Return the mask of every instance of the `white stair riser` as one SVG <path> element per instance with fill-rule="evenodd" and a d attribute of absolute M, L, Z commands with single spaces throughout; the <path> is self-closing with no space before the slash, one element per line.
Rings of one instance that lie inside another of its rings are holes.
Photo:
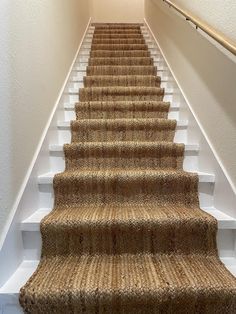
<path fill-rule="evenodd" d="M 41 249 L 42 244 L 41 235 L 40 231 L 26 231 L 22 232 L 23 236 L 24 251 L 25 259 L 30 260 L 38 260 L 40 259 Z M 231 230 L 223 230 L 219 229 L 218 231 L 217 238 L 217 244 L 218 250 L 220 257 L 227 257 L 232 256 L 232 255 L 234 251 L 234 244 L 232 240 L 233 239 L 232 234 L 235 231 Z"/>
<path fill-rule="evenodd" d="M 161 79 L 161 81 L 173 82 L 173 78 L 170 75 L 170 73 L 168 69 L 162 70 L 158 69 L 157 72 L 157 77 L 158 75 Z M 81 71 L 73 70 L 70 79 L 70 81 L 83 81 L 83 77 L 86 76 L 86 71 Z"/>
<path fill-rule="evenodd" d="M 93 39 L 93 35 L 90 34 L 86 36 L 85 39 L 84 44 L 91 44 Z M 146 43 L 149 43 L 153 44 L 153 42 L 150 36 L 146 34 L 143 34 L 143 36 L 145 40 Z M 126 39 L 126 37 L 122 37 L 124 38 L 118 38 L 122 40 L 125 39 Z M 100 38 L 96 38 L 96 39 L 100 39 L 101 37 Z M 107 39 L 108 39 L 108 37 L 104 38 Z M 113 39 L 116 39 L 114 36 Z M 130 39 L 134 39 L 136 38 L 132 38 Z"/>
<path fill-rule="evenodd" d="M 148 42 L 147 44 L 146 42 L 146 44 L 148 48 L 148 49 L 153 50 L 155 49 L 156 51 L 157 48 L 155 44 L 153 43 Z M 82 44 L 81 49 L 91 49 L 91 47 L 92 43 L 83 43 L 83 46 Z"/>
<path fill-rule="evenodd" d="M 90 49 L 86 48 L 82 47 L 84 48 L 81 48 L 80 54 L 76 62 L 80 62 L 78 61 L 82 58 L 88 58 L 90 55 Z M 164 58 L 161 55 L 161 53 L 155 49 L 151 49 L 153 50 L 149 50 L 150 54 L 151 57 L 156 58 L 154 57 L 160 58 Z"/>
<path fill-rule="evenodd" d="M 59 144 L 70 143 L 71 141 L 71 133 L 70 129 L 60 129 L 58 133 L 58 140 Z M 176 130 L 174 141 L 177 143 L 179 143 L 186 142 L 187 136 L 187 129 L 181 128 L 180 128 Z"/>
<path fill-rule="evenodd" d="M 65 119 L 68 120 L 75 120 L 76 118 L 75 113 L 71 110 L 70 112 L 69 110 L 65 112 Z M 179 115 L 178 111 L 171 111 L 168 116 L 169 119 L 174 119 L 178 120 L 179 116 Z"/>
<path fill-rule="evenodd" d="M 201 207 L 203 211 L 216 218 L 215 219 L 217 220 L 218 224 L 218 228 L 224 230 L 236 230 L 236 219 L 218 210 L 213 207 Z M 26 219 L 21 223 L 21 230 L 26 232 L 27 231 L 33 232 L 35 231 L 39 231 L 40 229 L 40 223 L 44 217 L 45 217 L 53 210 L 50 208 L 41 208 L 34 213 Z"/>
<path fill-rule="evenodd" d="M 150 35 L 147 29 L 145 28 L 142 29 L 142 34 L 145 36 L 150 36 Z M 87 34 L 86 36 L 92 36 L 94 33 L 94 29 L 90 29 Z"/>
<path fill-rule="evenodd" d="M 65 162 L 64 153 L 62 150 L 61 152 L 55 151 L 51 151 L 50 154 L 50 160 L 51 168 L 52 172 L 60 172 L 64 171 L 65 167 Z M 185 153 L 184 164 L 184 169 L 187 171 L 193 171 L 197 168 L 198 158 L 198 152 L 194 151 L 189 151 Z"/>
<path fill-rule="evenodd" d="M 83 55 L 84 53 L 86 54 L 90 53 L 91 47 L 91 45 L 85 44 L 84 43 L 81 47 L 81 51 Z M 151 55 L 156 54 L 157 47 L 153 44 L 149 44 L 148 46 L 148 50 L 149 50 Z"/>
<path fill-rule="evenodd" d="M 63 97 L 64 97 L 64 103 L 68 104 L 69 105 L 73 105 L 78 102 L 79 102 L 79 93 L 65 93 Z M 170 102 L 175 105 L 179 105 L 179 96 L 172 91 L 172 93 L 168 94 L 166 93 L 163 99 L 163 101 Z"/>
<path fill-rule="evenodd" d="M 168 68 L 163 61 L 156 61 L 158 62 L 154 62 L 154 66 L 157 66 L 157 72 L 164 71 L 168 71 Z M 74 71 L 85 72 L 86 72 L 87 64 L 83 64 L 85 63 L 79 65 L 75 65 L 74 69 L 73 67 L 73 69 Z M 83 74 L 86 75 L 85 73 Z"/>
<path fill-rule="evenodd" d="M 83 42 L 83 46 L 91 46 L 92 44 L 92 39 L 85 39 L 84 44 Z M 149 46 L 153 46 L 153 41 L 148 38 L 145 38 L 145 44 Z M 101 44 L 103 44 L 102 42 Z"/>
<path fill-rule="evenodd" d="M 88 65 L 89 57 L 90 56 L 85 56 L 80 58 L 76 61 L 75 66 L 76 67 L 80 65 L 86 66 Z M 162 66 L 163 64 L 166 65 L 165 61 L 164 60 L 164 59 L 159 56 L 153 56 L 155 57 L 151 57 L 153 58 L 154 66 L 160 66 L 160 65 Z"/>
<path fill-rule="evenodd" d="M 23 312 L 20 306 L 21 305 L 16 305 L 20 302 L 18 302 L 19 297 L 17 293 L 17 295 L 12 295 L 9 302 L 9 296 L 7 296 L 7 302 L 4 302 L 4 300 L 3 300 L 4 306 L 2 310 L 1 314 L 23 314 Z M 0 310 L 1 312 L 1 308 L 0 306 Z M 10 301 L 10 305 L 9 303 Z"/>
<path fill-rule="evenodd" d="M 70 82 L 67 86 L 67 92 L 70 93 L 74 93 L 79 91 L 79 89 L 84 87 L 84 85 L 83 80 L 78 81 Z M 162 82 L 161 83 L 161 88 L 164 88 L 168 90 L 169 89 L 171 89 L 171 83 L 170 83 L 166 81 Z"/>
<path fill-rule="evenodd" d="M 76 116 L 74 110 L 68 110 L 66 111 L 65 112 L 65 120 L 72 121 L 70 120 L 75 120 L 76 118 Z M 171 110 L 168 115 L 169 120 L 170 119 L 174 119 L 178 120 L 179 116 L 179 114 L 178 110 Z"/>
<path fill-rule="evenodd" d="M 65 104 L 64 107 L 60 108 L 59 111 L 62 111 L 65 115 L 68 112 L 75 112 L 75 104 L 69 105 L 70 104 Z M 173 104 L 174 103 L 170 104 L 170 106 L 169 113 L 174 112 L 179 112 L 180 108 L 179 105 Z M 67 120 L 71 120 L 69 119 L 64 119 Z"/>
<path fill-rule="evenodd" d="M 120 36 L 120 38 L 114 37 L 114 35 L 112 39 L 119 39 L 123 40 L 124 39 L 142 39 L 144 38 L 147 43 L 147 41 L 149 42 L 150 40 L 150 43 L 154 44 L 154 42 L 151 37 L 151 36 L 146 33 L 142 33 L 142 38 L 141 36 L 137 36 L 140 38 L 137 38 L 135 34 L 130 38 L 124 37 Z M 91 43 L 93 39 L 93 34 L 87 34 L 84 39 L 84 42 L 82 43 Z M 100 38 L 97 38 L 97 35 L 95 39 L 101 39 L 102 37 L 102 36 L 98 34 L 99 35 L 98 37 Z M 105 39 L 111 39 L 106 36 Z"/>
<path fill-rule="evenodd" d="M 142 24 L 141 26 L 140 24 L 140 29 L 143 30 L 147 30 L 147 29 L 146 25 Z M 95 30 L 95 26 L 94 25 L 90 25 L 89 28 L 89 30 L 93 30 L 94 31 Z"/>
<path fill-rule="evenodd" d="M 212 183 L 204 183 L 200 182 L 199 185 L 199 195 L 200 205 L 203 207 L 209 207 L 213 206 L 213 198 L 214 184 Z M 54 203 L 53 187 L 52 184 L 40 184 L 39 187 L 40 195 L 39 193 L 41 207 L 45 207 L 52 208 Z"/>

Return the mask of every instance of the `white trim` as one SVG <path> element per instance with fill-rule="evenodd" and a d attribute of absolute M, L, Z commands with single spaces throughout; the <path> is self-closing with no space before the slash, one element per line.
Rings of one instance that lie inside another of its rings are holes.
<path fill-rule="evenodd" d="M 175 75 L 173 70 L 168 61 L 162 49 L 151 28 L 146 19 L 147 18 L 144 18 L 144 22 L 148 28 L 156 43 L 168 67 L 178 86 L 188 106 L 200 129 L 206 140 L 216 159 L 225 176 L 229 183 L 234 193 L 236 194 L 236 187 L 232 181 L 220 158 L 217 153 L 213 146 L 204 129 L 201 123 L 195 114 L 195 113 L 184 91 L 183 90 L 179 81 Z"/>
<path fill-rule="evenodd" d="M 90 25 L 91 21 L 91 17 L 90 17 L 82 38 L 80 42 L 74 58 L 72 62 L 67 75 L 65 79 L 62 87 L 57 98 L 45 127 L 33 157 L 22 184 L 20 188 L 12 209 L 6 223 L 5 224 L 1 235 L 0 242 L 0 250 L 1 250 L 12 222 L 15 215 L 21 199 L 23 195 L 25 189 L 36 161 L 41 149 L 43 143 L 49 128 L 54 115 L 59 104 L 61 98 L 63 94 L 67 83 L 75 62 L 77 58 L 88 29 Z"/>

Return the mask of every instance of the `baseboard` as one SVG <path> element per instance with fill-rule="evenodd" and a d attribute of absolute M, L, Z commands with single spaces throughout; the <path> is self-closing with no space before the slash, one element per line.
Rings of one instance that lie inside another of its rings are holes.
<path fill-rule="evenodd" d="M 36 161 L 42 147 L 45 138 L 50 126 L 52 120 L 58 106 L 60 100 L 64 91 L 66 85 L 72 69 L 79 52 L 85 36 L 91 22 L 91 17 L 90 17 L 77 50 L 66 77 L 58 95 L 57 99 L 54 105 L 48 120 L 42 134 L 29 167 L 26 174 L 21 186 L 15 202 L 9 216 L 7 221 L 2 232 L 0 240 L 0 251 L 2 248 L 5 240 L 15 215 L 21 199 L 25 190 L 27 184 L 29 180 Z"/>
<path fill-rule="evenodd" d="M 225 168 L 220 158 L 210 140 L 201 123 L 197 117 L 191 105 L 191 103 L 188 99 L 184 91 L 171 66 L 168 61 L 168 60 L 152 30 L 149 24 L 146 19 L 147 18 L 144 18 L 144 22 L 148 28 L 154 39 L 166 63 L 182 94 L 187 104 L 201 131 L 212 152 L 227 180 L 232 189 L 232 190 L 236 195 L 236 187 L 232 181 L 229 174 Z"/>

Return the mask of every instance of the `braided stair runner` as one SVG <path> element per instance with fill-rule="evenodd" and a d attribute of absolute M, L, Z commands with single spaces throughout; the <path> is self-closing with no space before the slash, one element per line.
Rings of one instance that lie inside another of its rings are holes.
<path fill-rule="evenodd" d="M 184 145 L 173 143 L 176 125 L 176 121 L 167 119 L 170 104 L 163 102 L 164 91 L 160 86 L 160 80 L 144 39 L 139 24 L 96 24 L 87 73 L 84 79 L 84 88 L 80 89 L 80 101 L 75 107 L 77 120 L 71 122 L 72 142 L 64 146 L 66 165 L 66 171 L 56 175 L 54 179 L 55 204 L 53 211 L 40 223 L 43 242 L 41 262 L 36 272 L 21 290 L 20 301 L 25 313 L 87 313 L 91 314 L 110 313 L 164 313 L 236 313 L 236 280 L 225 268 L 218 258 L 216 243 L 217 222 L 199 208 L 198 193 L 198 175 L 182 171 Z"/>

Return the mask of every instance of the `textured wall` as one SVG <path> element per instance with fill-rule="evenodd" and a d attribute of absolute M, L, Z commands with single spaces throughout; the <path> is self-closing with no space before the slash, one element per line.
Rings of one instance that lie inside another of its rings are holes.
<path fill-rule="evenodd" d="M 12 208 L 46 124 L 70 66 L 89 19 L 89 6 L 87 0 L 40 0 L 34 1 L 0 0 L 0 27 L 1 31 L 0 44 L 0 153 L 0 237 L 10 215 Z"/>
<path fill-rule="evenodd" d="M 193 109 L 203 127 L 217 154 L 233 183 L 236 187 L 236 90 L 235 86 L 236 70 L 236 64 L 223 54 L 198 32 L 171 10 L 160 0 L 145 0 L 145 10 L 146 18 L 155 35 L 159 42 L 162 49 Z"/>
<path fill-rule="evenodd" d="M 171 0 L 175 3 L 180 5 L 187 10 L 203 20 L 224 34 L 228 37 L 236 42 L 236 0 L 207 0 L 209 1 L 203 0 Z"/>
<path fill-rule="evenodd" d="M 106 0 L 91 0 L 92 6 L 92 15 L 93 21 L 98 22 L 143 22 L 144 14 L 144 0 Z"/>

